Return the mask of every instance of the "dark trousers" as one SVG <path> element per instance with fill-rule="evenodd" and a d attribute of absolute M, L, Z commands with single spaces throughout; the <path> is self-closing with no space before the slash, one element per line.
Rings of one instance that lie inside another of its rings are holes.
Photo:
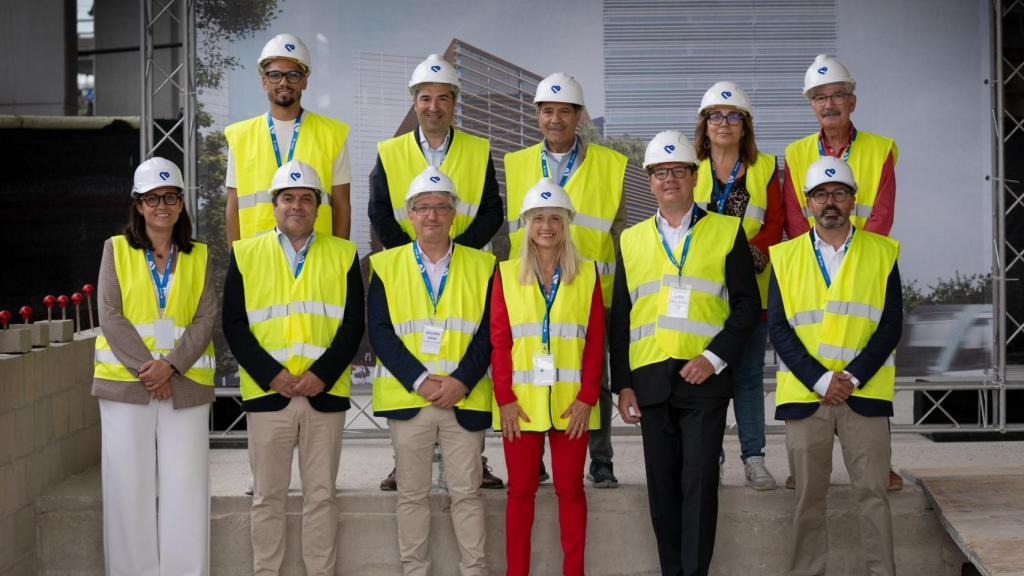
<path fill-rule="evenodd" d="M 691 404 L 676 406 L 668 402 L 641 409 L 641 423 L 650 510 L 657 543 L 662 576 L 702 576 L 708 574 L 713 553 L 717 526 L 719 470 L 719 459 L 725 427 L 728 399 L 701 399 Z"/>

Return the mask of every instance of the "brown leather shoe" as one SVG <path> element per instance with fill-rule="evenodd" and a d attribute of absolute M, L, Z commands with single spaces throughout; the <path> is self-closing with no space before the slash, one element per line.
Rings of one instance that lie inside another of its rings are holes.
<path fill-rule="evenodd" d="M 487 457 L 482 456 L 483 473 L 480 487 L 483 489 L 504 489 L 504 481 L 492 474 L 491 469 L 487 463 Z"/>
<path fill-rule="evenodd" d="M 888 476 L 888 491 L 899 491 L 903 489 L 904 482 L 901 476 L 892 468 L 890 468 Z"/>
<path fill-rule="evenodd" d="M 791 490 L 795 490 L 795 481 L 792 475 L 788 476 L 787 477 L 785 483 L 785 488 Z"/>
<path fill-rule="evenodd" d="M 386 478 L 381 481 L 380 486 L 380 490 L 385 491 L 397 491 L 396 469 L 394 467 L 393 469 Z"/>

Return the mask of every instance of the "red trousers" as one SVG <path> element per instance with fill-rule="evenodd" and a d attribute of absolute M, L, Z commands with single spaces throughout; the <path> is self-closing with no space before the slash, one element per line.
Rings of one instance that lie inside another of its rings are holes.
<path fill-rule="evenodd" d="M 545 432 L 523 432 L 522 437 L 514 441 L 503 439 L 508 477 L 506 516 L 506 560 L 508 576 L 528 576 L 530 568 L 531 539 L 535 508 L 535 497 L 539 482 L 538 474 Z M 583 484 L 583 473 L 588 445 L 588 433 L 571 441 L 564 432 L 552 429 L 548 432 L 551 448 L 552 471 L 557 498 L 561 545 L 563 553 L 563 574 L 567 576 L 582 576 L 584 572 L 584 557 L 587 517 L 587 504 Z"/>

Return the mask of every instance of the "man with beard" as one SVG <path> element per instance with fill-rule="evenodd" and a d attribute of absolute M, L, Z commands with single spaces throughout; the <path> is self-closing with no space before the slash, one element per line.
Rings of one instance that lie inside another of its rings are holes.
<path fill-rule="evenodd" d="M 852 224 L 860 229 L 888 236 L 894 220 L 895 190 L 895 165 L 899 152 L 894 141 L 884 136 L 857 130 L 853 125 L 851 117 L 856 107 L 855 82 L 846 67 L 835 56 L 820 54 L 805 72 L 804 93 L 820 126 L 819 131 L 788 145 L 785 151 L 785 166 L 783 182 L 783 200 L 787 238 L 796 238 L 814 226 L 814 215 L 802 192 L 806 189 L 803 179 L 811 163 L 821 157 L 839 157 L 850 166 L 859 188 L 850 216 Z M 889 490 L 901 490 L 904 480 L 891 468 L 889 474 Z M 786 479 L 786 488 L 794 489 L 793 475 Z"/>
<path fill-rule="evenodd" d="M 304 43 L 292 34 L 281 34 L 271 39 L 263 48 L 258 63 L 262 88 L 267 93 L 270 109 L 264 114 L 232 124 L 224 130 L 228 145 L 226 179 L 228 195 L 226 210 L 227 235 L 229 243 L 274 229 L 275 222 L 269 189 L 272 176 L 282 164 L 299 159 L 315 169 L 324 188 L 316 217 L 315 229 L 318 234 L 348 238 L 350 229 L 350 165 L 346 141 L 349 129 L 347 124 L 303 109 L 301 105 L 302 92 L 306 89 L 311 70 L 309 53 Z"/>
<path fill-rule="evenodd" d="M 897 264 L 898 242 L 852 225 L 851 214 L 859 200 L 857 183 L 849 166 L 838 158 L 824 157 L 812 163 L 804 178 L 805 200 L 815 220 L 811 231 L 770 248 L 773 269 L 768 292 L 768 332 L 779 359 L 776 395 L 776 418 L 785 421 L 787 454 L 796 479 L 797 505 L 793 522 L 794 531 L 787 575 L 825 575 L 828 547 L 826 499 L 832 467 L 833 437 L 838 435 L 856 500 L 861 542 L 867 569 L 856 572 L 874 575 L 891 575 L 895 573 L 892 516 L 887 494 L 890 451 L 888 417 L 892 417 L 895 373 L 893 353 L 901 335 L 902 319 L 901 283 Z"/>

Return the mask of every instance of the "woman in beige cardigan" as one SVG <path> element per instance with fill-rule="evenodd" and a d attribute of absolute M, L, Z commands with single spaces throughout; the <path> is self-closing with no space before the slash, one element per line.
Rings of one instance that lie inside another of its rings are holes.
<path fill-rule="evenodd" d="M 210 287 L 206 246 L 190 239 L 191 225 L 183 204 L 183 183 L 178 166 L 162 158 L 153 158 L 140 165 L 135 172 L 130 219 L 124 233 L 106 240 L 99 275 L 99 319 L 103 333 L 96 342 L 93 395 L 99 398 L 102 429 L 102 465 L 105 555 L 107 575 L 146 576 L 209 575 L 209 518 L 208 429 L 209 405 L 214 401 L 213 376 L 215 365 L 211 337 L 217 312 L 216 295 Z"/>

